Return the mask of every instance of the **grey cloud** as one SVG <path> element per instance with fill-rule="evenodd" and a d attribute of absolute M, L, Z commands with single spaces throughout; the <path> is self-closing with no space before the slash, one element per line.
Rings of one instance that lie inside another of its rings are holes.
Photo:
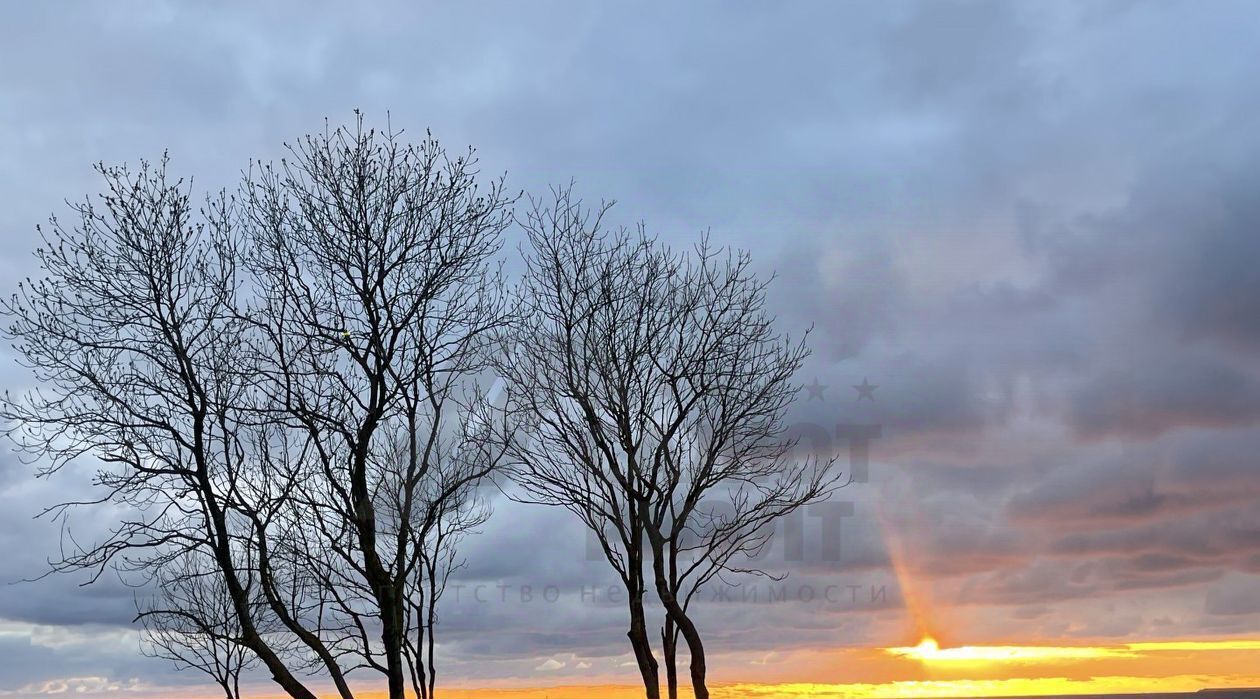
<path fill-rule="evenodd" d="M 1007 504 L 1007 512 L 1015 522 L 1038 523 L 1056 522 L 1062 528 L 1088 528 L 1107 523 L 1117 526 L 1147 524 L 1217 509 L 1250 505 L 1260 493 L 1260 466 L 1253 456 L 1258 437 L 1250 430 L 1214 430 L 1169 437 L 1153 443 L 1131 445 L 1119 455 L 1058 468 L 1034 486 L 1013 494 Z"/>
<path fill-rule="evenodd" d="M 1248 615 L 1260 613 L 1260 591 L 1251 579 L 1239 577 L 1229 577 L 1208 590 L 1204 602 L 1204 609 L 1207 614 L 1217 616 L 1229 616 Z"/>
<path fill-rule="evenodd" d="M 1114 436 L 1143 438 L 1154 436 L 1173 428 L 1248 426 L 1260 419 L 1260 385 L 1247 374 L 1227 365 L 1203 361 L 1185 352 L 1174 358 L 1170 356 L 1124 369 L 1110 370 L 1093 378 L 1073 396 L 1069 420 L 1079 435 L 1086 438 Z"/>

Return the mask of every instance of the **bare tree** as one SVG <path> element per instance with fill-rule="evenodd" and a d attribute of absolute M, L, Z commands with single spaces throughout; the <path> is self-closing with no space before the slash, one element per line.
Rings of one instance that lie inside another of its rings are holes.
<path fill-rule="evenodd" d="M 766 280 L 756 278 L 748 254 L 714 250 L 704 239 L 670 279 L 673 309 L 665 343 L 672 353 L 660 359 L 656 401 L 647 419 L 649 430 L 642 456 L 634 461 L 652 487 L 650 496 L 638 500 L 650 550 L 656 591 L 667 613 L 662 635 L 671 699 L 677 696 L 676 648 L 679 633 L 688 645 L 692 686 L 698 699 L 707 697 L 705 648 L 689 607 L 704 585 L 725 573 L 768 575 L 755 564 L 773 534 L 775 521 L 810 503 L 825 499 L 841 482 L 833 460 L 810 455 L 798 458 L 783 417 L 800 388 L 791 381 L 809 353 L 803 338 L 795 342 L 775 330 L 773 318 L 765 311 Z"/>
<path fill-rule="evenodd" d="M 156 571 L 155 582 L 159 592 L 142 610 L 138 616 L 144 631 L 141 650 L 144 654 L 173 662 L 177 668 L 192 668 L 209 675 L 223 691 L 226 699 L 241 699 L 241 673 L 258 664 L 257 659 L 241 641 L 242 628 L 233 607 L 233 601 L 215 565 L 197 553 L 189 552 Z"/>
<path fill-rule="evenodd" d="M 597 539 L 607 559 L 626 587 L 629 618 L 628 636 L 648 698 L 659 697 L 658 663 L 652 649 L 645 611 L 645 560 L 644 529 L 637 503 L 641 485 L 626 468 L 627 450 L 633 451 L 624 434 L 635 427 L 624 423 L 642 412 L 627 404 L 642 397 L 628 394 L 633 377 L 615 375 L 638 335 L 653 336 L 641 327 L 663 319 L 638 313 L 650 304 L 628 302 L 626 296 L 642 289 L 647 294 L 659 288 L 660 279 L 631 279 L 645 267 L 639 257 L 654 254 L 649 245 L 631 246 L 627 236 L 601 232 L 600 222 L 609 204 L 591 212 L 570 198 L 568 190 L 557 190 L 551 208 L 535 202 L 522 221 L 530 242 L 520 296 L 520 322 L 500 355 L 500 372 L 508 384 L 508 413 L 512 415 L 514 433 L 509 440 L 516 477 L 526 500 L 563 507 L 577 516 Z"/>
<path fill-rule="evenodd" d="M 437 504 L 421 512 L 411 526 L 412 546 L 417 554 L 407 581 L 408 591 L 405 597 L 403 651 L 409 670 L 409 677 L 414 694 L 422 699 L 435 697 L 437 673 L 435 658 L 439 603 L 451 575 L 465 564 L 459 553 L 459 542 L 486 522 L 490 514 L 489 506 L 476 490 L 459 488 L 443 498 L 439 493 L 428 492 L 426 497 Z M 446 454 L 434 459 L 436 464 L 448 469 L 469 454 Z M 443 479 L 435 478 L 428 484 L 429 488 L 443 488 Z M 458 474 L 461 468 L 475 468 L 475 464 L 452 468 Z M 473 458 L 480 458 L 478 451 L 472 449 Z M 477 438 L 485 440 L 485 432 L 480 432 Z"/>
<path fill-rule="evenodd" d="M 101 167 L 108 190 L 99 202 L 76 205 L 77 225 L 67 230 L 54 219 L 38 254 L 45 276 L 27 281 L 5 305 L 9 335 L 42 387 L 22 397 L 5 397 L 4 412 L 20 445 L 45 458 L 44 475 L 84 458 L 98 458 L 100 498 L 129 512 L 106 539 L 74 545 L 57 569 L 164 571 L 168 588 L 179 589 L 187 556 L 207 564 L 231 603 L 237 638 L 290 696 L 315 699 L 300 675 L 315 670 L 327 676 L 343 698 L 353 697 L 349 674 L 364 668 L 385 677 L 391 699 L 405 696 L 417 657 L 407 652 L 408 598 L 435 567 L 423 543 L 433 530 L 456 532 L 476 500 L 469 494 L 499 463 L 483 424 L 468 421 L 471 378 L 481 369 L 490 332 L 508 317 L 492 258 L 511 216 L 501 180 L 480 188 L 473 155 L 451 158 L 430 138 L 414 146 L 360 124 L 304 138 L 279 165 L 253 166 L 237 196 L 218 195 L 194 211 L 187 186 L 166 179 L 165 163 L 138 171 Z M 79 503 L 68 503 L 49 512 L 64 517 Z"/>
<path fill-rule="evenodd" d="M 639 230 L 607 232 L 600 228 L 606 205 L 591 213 L 562 188 L 547 206 L 536 202 L 523 221 L 530 243 L 522 295 L 522 319 L 528 319 L 501 363 L 511 386 L 509 405 L 527 439 L 518 439 L 512 450 L 520 484 L 534 500 L 568 508 L 598 536 L 607 558 L 629 588 L 630 638 L 649 698 L 659 695 L 657 669 L 644 618 L 645 569 L 650 561 L 653 586 L 667 614 L 661 636 L 671 697 L 677 694 L 675 658 L 679 633 L 688 646 L 692 684 L 697 697 L 707 697 L 705 648 L 688 606 L 698 590 L 721 572 L 755 572 L 753 560 L 767 542 L 774 520 L 827 495 L 837 482 L 828 461 L 792 458 L 783 417 L 798 388 L 791 380 L 808 353 L 805 343 L 779 335 L 764 308 L 765 283 L 751 273 L 749 256 L 713 250 L 703 242 L 690 253 L 673 253 Z"/>

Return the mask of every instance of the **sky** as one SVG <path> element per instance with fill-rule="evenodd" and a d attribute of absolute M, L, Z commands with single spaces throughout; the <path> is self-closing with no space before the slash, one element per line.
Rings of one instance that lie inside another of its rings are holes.
<path fill-rule="evenodd" d="M 751 688 L 795 682 L 782 696 L 824 696 L 828 685 L 908 687 L 897 682 L 1124 676 L 1168 687 L 1260 683 L 1260 652 L 1238 642 L 1260 636 L 1260 136 L 1260 15 L 1249 1 L 646 3 L 285 2 L 219 5 L 125 0 L 75 5 L 0 1 L 0 288 L 8 294 L 32 268 L 36 224 L 101 187 L 90 166 L 171 155 L 171 168 L 203 191 L 231 185 L 252 159 L 279 159 L 284 142 L 364 113 L 368 123 L 431 133 L 452 150 L 477 147 L 483 171 L 531 193 L 568 181 L 588 200 L 616 199 L 611 216 L 685 247 L 707 230 L 713 241 L 750 250 L 760 271 L 776 275 L 770 299 L 785 332 L 813 327 L 811 356 L 790 421 L 809 444 L 841 454 L 860 478 L 778 535 L 763 562 L 788 578 L 710 590 L 698 610 L 724 696 L 778 696 Z M 499 501 L 444 604 L 439 655 L 443 680 L 467 688 L 634 684 L 624 613 L 608 567 L 589 553 L 580 527 L 563 512 Z M 132 590 L 110 577 L 87 587 L 72 575 L 8 584 L 41 575 L 59 546 L 58 527 L 33 517 L 43 507 L 84 494 L 91 463 L 44 482 L 7 450 L 0 459 L 0 698 L 75 691 L 87 696 L 212 696 L 200 678 L 139 655 Z M 1128 655 L 1023 659 L 980 670 L 975 662 L 890 653 L 930 635 L 946 647 L 1110 647 Z M 852 425 L 879 426 L 864 468 L 848 460 Z M 116 513 L 101 509 L 75 515 L 76 535 L 104 531 Z M 31 381 L 7 353 L 0 364 L 2 386 L 21 390 Z M 1133 651 L 1128 643 L 1182 643 Z"/>

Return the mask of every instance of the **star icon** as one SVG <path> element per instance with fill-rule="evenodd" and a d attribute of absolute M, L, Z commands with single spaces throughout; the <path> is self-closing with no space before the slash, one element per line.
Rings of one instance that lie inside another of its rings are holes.
<path fill-rule="evenodd" d="M 872 384 L 869 383 L 866 377 L 864 377 L 862 383 L 857 385 L 852 386 L 858 393 L 856 400 L 868 399 L 874 402 L 874 392 L 878 387 L 878 385 Z"/>
<path fill-rule="evenodd" d="M 807 400 L 823 400 L 823 393 L 827 386 L 820 384 L 816 376 L 812 383 L 804 386 L 808 394 L 809 394 Z"/>

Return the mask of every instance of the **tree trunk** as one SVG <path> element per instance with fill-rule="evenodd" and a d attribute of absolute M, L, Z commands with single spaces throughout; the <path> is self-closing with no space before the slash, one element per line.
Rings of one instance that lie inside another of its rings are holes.
<path fill-rule="evenodd" d="M 430 565 L 428 570 L 429 584 L 429 592 L 427 604 L 426 622 L 428 629 L 428 634 L 424 651 L 427 655 L 427 699 L 435 699 L 436 681 L 436 675 L 435 654 L 437 609 L 438 593 L 436 579 L 436 565 Z"/>
<path fill-rule="evenodd" d="M 378 594 L 382 620 L 382 643 L 386 662 L 388 695 L 389 699 L 406 699 L 406 672 L 402 654 L 403 640 L 403 627 L 398 596 L 393 589 L 385 589 Z"/>
<path fill-rule="evenodd" d="M 631 627 L 627 634 L 631 642 L 644 685 L 646 699 L 659 699 L 659 689 L 658 664 L 652 652 L 643 607 L 643 595 L 641 591 L 635 594 L 636 599 L 631 602 Z"/>
<path fill-rule="evenodd" d="M 702 641 L 695 626 L 669 589 L 663 575 L 658 577 L 657 588 L 658 594 L 670 617 L 686 640 L 690 657 L 690 673 L 695 699 L 709 699 L 709 694 L 706 683 L 706 660 Z"/>
<path fill-rule="evenodd" d="M 654 522 L 648 517 L 646 502 L 640 502 L 640 515 L 652 550 L 654 579 L 658 595 L 669 617 L 678 628 L 687 643 L 690 659 L 690 673 L 695 699 L 710 699 L 706 681 L 706 661 L 702 640 L 694 624 L 677 600 L 670 587 L 665 568 L 664 540 Z"/>
<path fill-rule="evenodd" d="M 667 617 L 662 631 L 663 651 L 665 659 L 668 699 L 677 699 L 678 693 L 678 681 L 676 657 L 677 649 L 677 632 L 672 619 Z"/>
<path fill-rule="evenodd" d="M 631 544 L 627 553 L 627 582 L 631 623 L 627 634 L 630 640 L 643 681 L 646 699 L 659 699 L 659 685 L 658 664 L 652 652 L 646 621 L 643 600 L 646 585 L 643 578 L 642 529 L 632 522 L 634 530 L 631 536 Z"/>

